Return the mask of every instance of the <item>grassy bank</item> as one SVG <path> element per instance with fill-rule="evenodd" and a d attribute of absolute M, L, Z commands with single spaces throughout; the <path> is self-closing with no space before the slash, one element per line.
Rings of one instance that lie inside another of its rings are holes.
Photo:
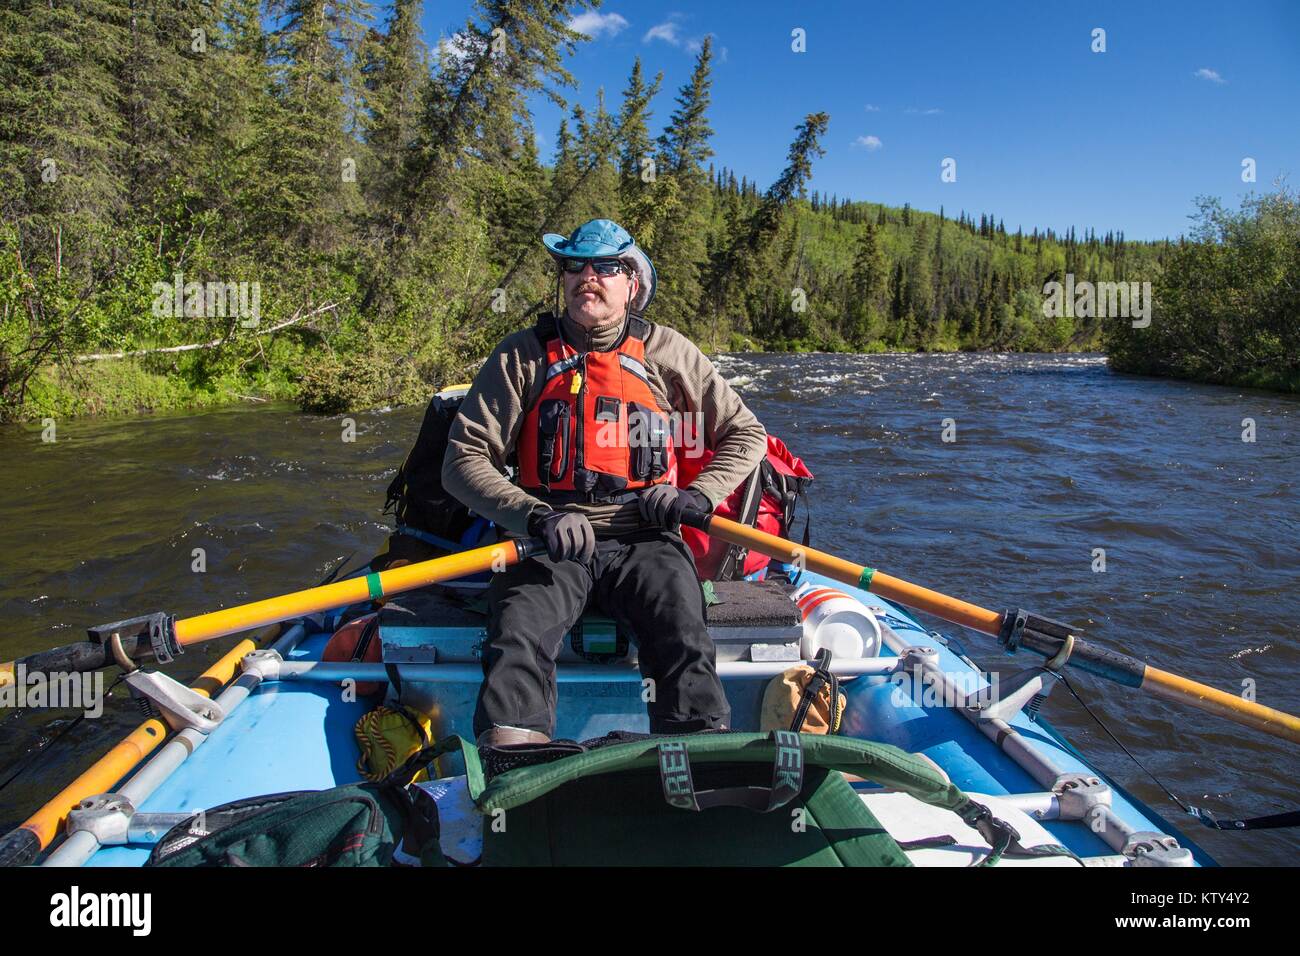
<path fill-rule="evenodd" d="M 190 408 L 203 408 L 249 401 L 291 400 L 297 398 L 298 386 L 285 375 L 265 372 L 225 375 L 198 385 L 178 375 L 150 370 L 145 362 L 133 358 L 68 369 L 44 368 L 31 384 L 29 398 L 23 407 L 21 419 L 30 421 L 50 417 L 61 420 L 82 416 L 118 416 Z"/>

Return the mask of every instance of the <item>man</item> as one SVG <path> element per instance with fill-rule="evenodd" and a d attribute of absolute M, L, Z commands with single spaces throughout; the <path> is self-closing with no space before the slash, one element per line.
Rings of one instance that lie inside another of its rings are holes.
<path fill-rule="evenodd" d="M 624 228 L 601 218 L 579 226 L 568 238 L 548 233 L 542 240 L 558 266 L 565 308 L 560 317 L 544 316 L 537 327 L 512 334 L 497 347 L 477 375 L 452 428 L 442 471 L 443 486 L 457 499 L 510 534 L 542 537 L 548 551 L 494 575 L 488 593 L 490 616 L 474 730 L 481 748 L 546 743 L 554 735 L 556 707 L 555 661 L 566 635 L 590 602 L 613 619 L 636 641 L 642 676 L 653 681 L 653 698 L 647 705 L 652 733 L 673 733 L 726 728 L 731 712 L 716 672 L 714 647 L 706 629 L 703 597 L 690 553 L 678 532 L 685 507 L 710 511 L 759 465 L 767 444 L 763 427 L 701 352 L 678 332 L 640 318 L 655 292 L 655 268 Z M 713 457 L 688 489 L 675 488 L 675 441 L 687 446 L 694 423 Z M 517 462 L 516 483 L 508 481 L 502 470 L 511 458 Z"/>

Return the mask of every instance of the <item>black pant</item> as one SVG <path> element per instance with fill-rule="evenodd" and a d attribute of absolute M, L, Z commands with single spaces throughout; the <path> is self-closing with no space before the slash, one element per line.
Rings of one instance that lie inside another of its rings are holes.
<path fill-rule="evenodd" d="M 676 733 L 727 727 L 731 711 L 715 669 L 715 650 L 704 620 L 704 599 L 691 556 L 679 534 L 651 529 L 600 542 L 591 564 L 568 561 L 555 562 L 545 555 L 524 560 L 493 576 L 489 589 L 490 619 L 483 654 L 484 674 L 474 718 L 474 734 L 479 735 L 496 724 L 555 734 L 557 692 L 555 662 L 568 632 L 590 604 L 615 620 L 637 645 L 642 677 L 652 680 L 652 699 L 647 703 L 651 733 Z"/>

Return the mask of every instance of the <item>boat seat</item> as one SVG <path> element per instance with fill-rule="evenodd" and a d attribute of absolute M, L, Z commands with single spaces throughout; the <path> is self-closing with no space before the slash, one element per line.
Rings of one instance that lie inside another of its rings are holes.
<path fill-rule="evenodd" d="M 481 628 L 485 621 L 485 612 L 477 610 L 453 590 L 441 585 L 433 585 L 404 593 L 388 601 L 380 611 L 379 621 L 381 627 L 454 627 Z M 469 592 L 472 598 L 482 599 L 484 591 Z"/>
<path fill-rule="evenodd" d="M 708 606 L 706 615 L 709 627 L 794 627 L 800 624 L 799 610 L 791 598 L 794 588 L 783 579 L 771 579 L 758 582 L 740 581 L 714 582 L 713 587 L 718 603 Z"/>
<path fill-rule="evenodd" d="M 381 608 L 379 621 L 385 663 L 477 662 L 487 624 L 486 602 L 484 592 L 471 592 L 468 600 L 450 589 L 436 585 L 401 594 Z M 716 645 L 718 661 L 797 660 L 801 632 L 799 610 L 790 598 L 792 587 L 782 580 L 759 582 L 715 582 L 714 589 L 718 602 L 706 607 L 707 628 Z M 620 633 L 613 620 L 590 609 L 565 642 L 558 658 L 561 664 L 597 660 L 636 659 L 635 640 Z"/>

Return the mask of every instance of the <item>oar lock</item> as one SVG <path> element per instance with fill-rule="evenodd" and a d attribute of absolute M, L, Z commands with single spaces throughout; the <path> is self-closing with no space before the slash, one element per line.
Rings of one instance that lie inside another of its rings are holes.
<path fill-rule="evenodd" d="M 210 734 L 225 719 L 224 709 L 214 700 L 158 671 L 146 671 L 137 668 L 126 675 L 124 679 L 132 694 L 150 716 L 159 717 L 165 721 L 172 731 L 193 730 L 205 735 Z"/>
<path fill-rule="evenodd" d="M 1034 641 L 1036 651 L 1042 652 L 1042 639 L 1060 642 L 1059 649 L 1051 655 L 1046 667 L 1052 671 L 1059 671 L 1064 667 L 1074 649 L 1075 639 L 1072 628 L 1061 622 L 1035 614 L 1022 608 L 1004 611 L 1002 625 L 998 638 L 1008 654 L 1015 654 L 1027 635 L 1038 640 Z"/>
<path fill-rule="evenodd" d="M 89 641 L 105 648 L 105 664 L 116 663 L 124 672 L 123 680 L 146 717 L 163 719 L 172 731 L 191 729 L 204 734 L 210 733 L 224 718 L 224 711 L 215 701 L 160 672 L 142 670 L 139 662 L 152 660 L 160 664 L 169 663 L 183 651 L 176 638 L 175 617 L 163 611 L 88 628 Z"/>
<path fill-rule="evenodd" d="M 112 660 L 128 672 L 138 666 L 138 659 L 151 659 L 160 664 L 169 663 L 183 651 L 176 638 L 175 617 L 164 612 L 150 614 L 88 628 L 87 632 L 90 642 L 105 647 Z"/>

